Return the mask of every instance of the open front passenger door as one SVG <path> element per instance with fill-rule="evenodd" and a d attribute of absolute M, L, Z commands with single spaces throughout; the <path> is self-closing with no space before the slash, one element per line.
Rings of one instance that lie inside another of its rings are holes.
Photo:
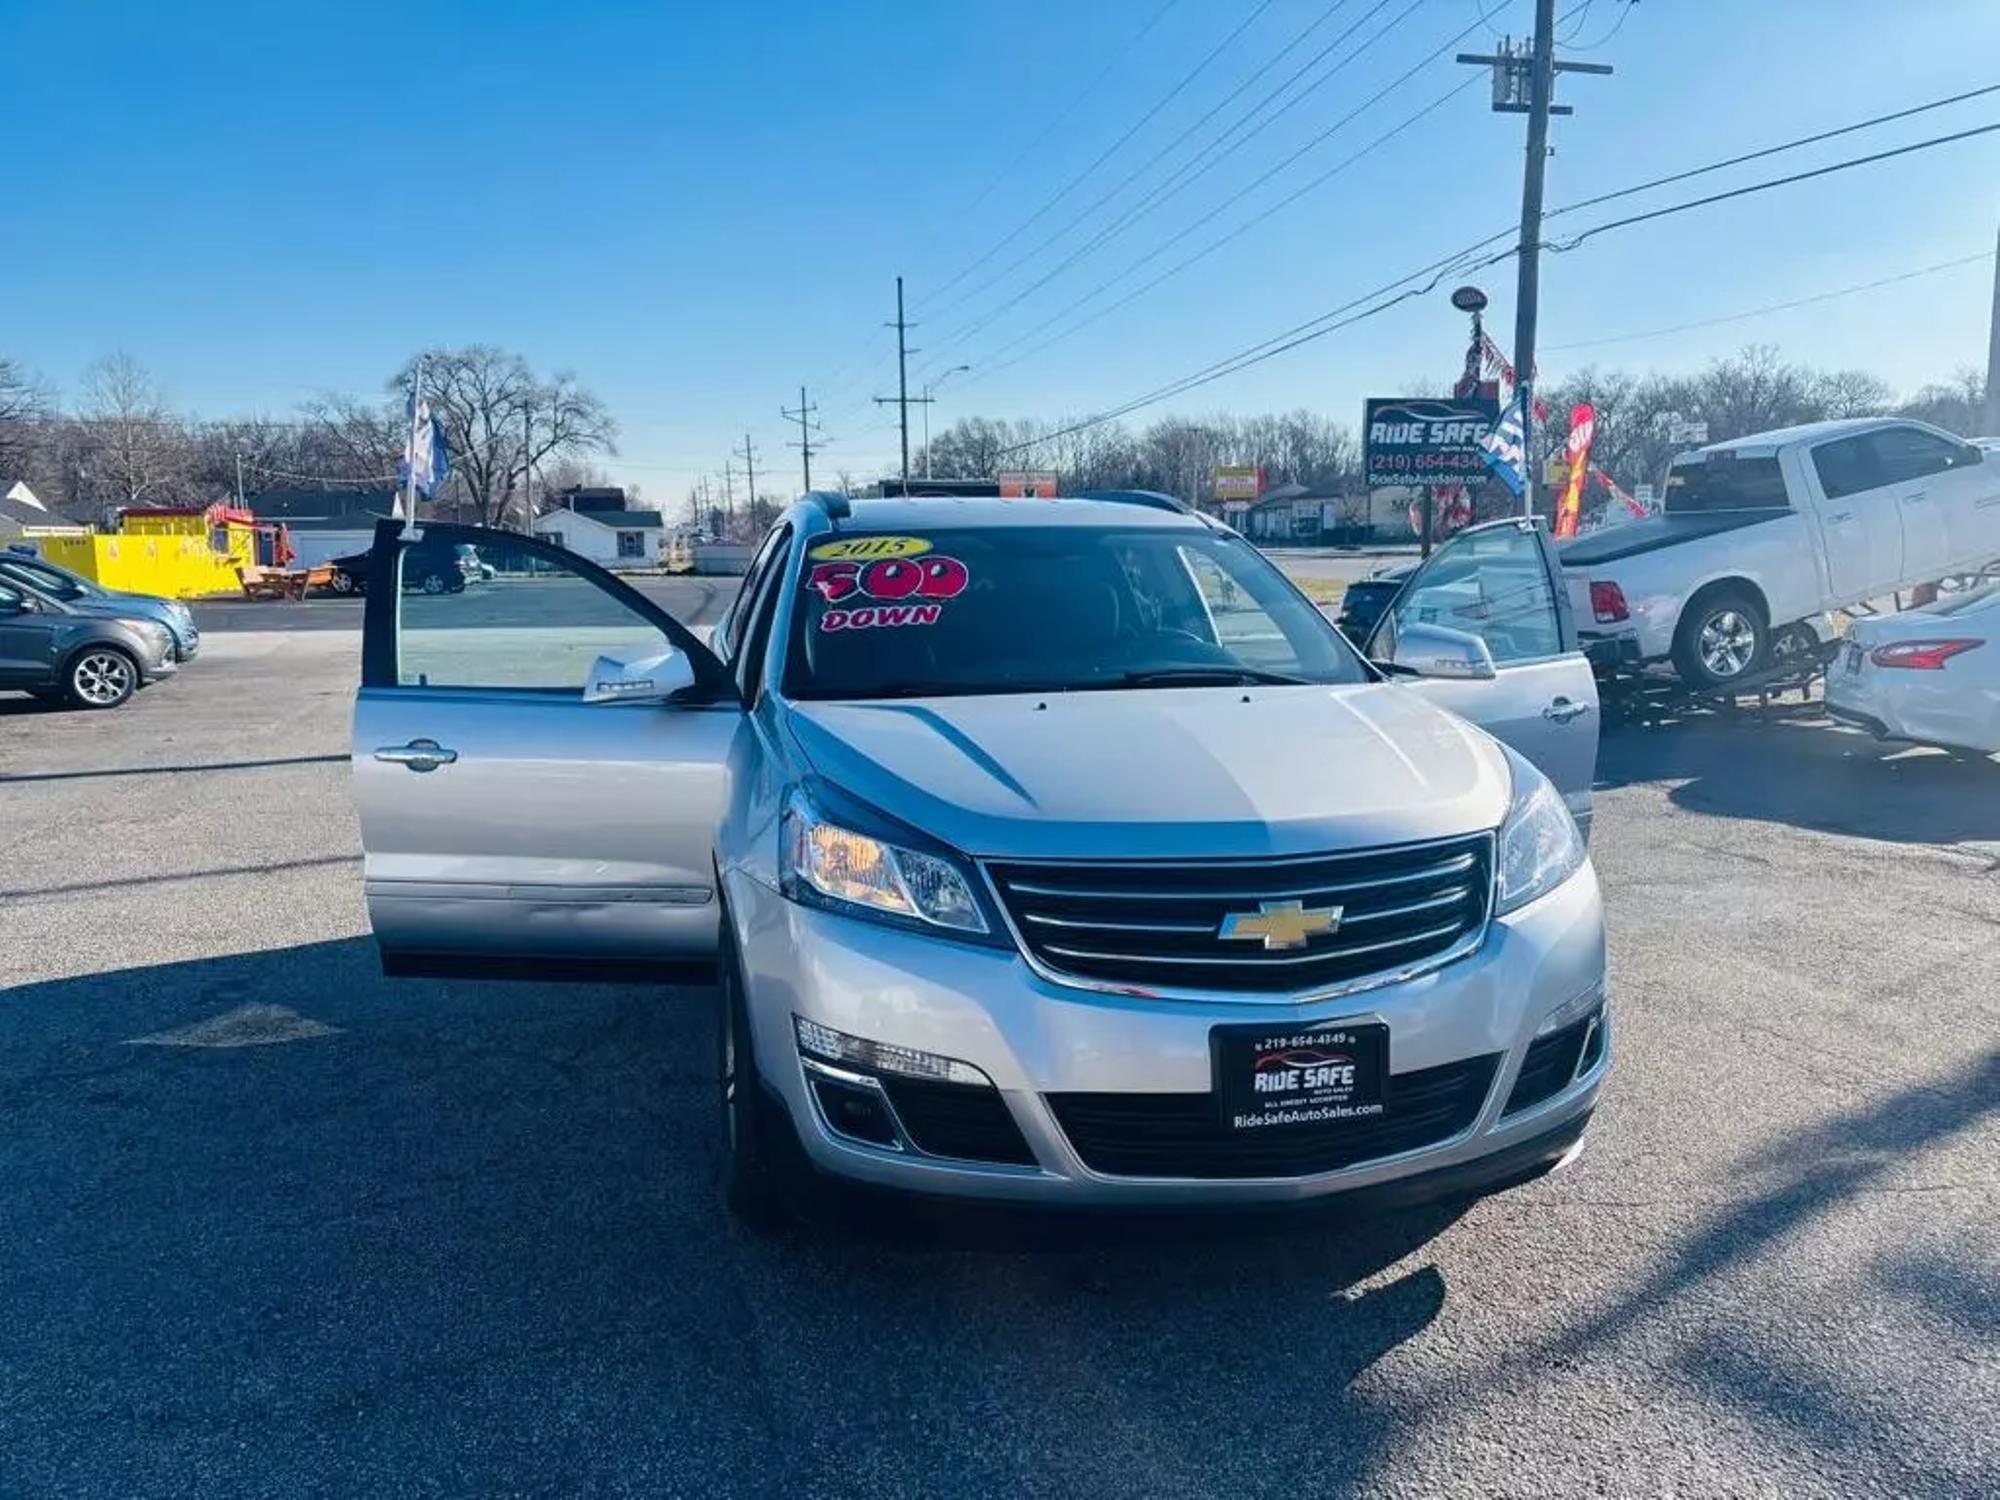
<path fill-rule="evenodd" d="M 1598 694 L 1593 670 L 1581 653 L 1557 555 L 1547 534 L 1528 518 L 1510 518 L 1465 529 L 1452 537 L 1406 580 L 1369 638 L 1367 654 L 1415 691 L 1481 726 L 1531 761 L 1550 778 L 1587 834 L 1598 743 Z"/>
<path fill-rule="evenodd" d="M 380 523 L 371 560 L 352 754 L 369 914 L 387 973 L 600 975 L 623 968 L 654 978 L 705 971 L 714 959 L 719 923 L 712 863 L 714 830 L 727 802 L 728 749 L 744 718 L 728 671 L 692 633 L 637 590 L 582 558 L 539 539 L 476 527 Z"/>

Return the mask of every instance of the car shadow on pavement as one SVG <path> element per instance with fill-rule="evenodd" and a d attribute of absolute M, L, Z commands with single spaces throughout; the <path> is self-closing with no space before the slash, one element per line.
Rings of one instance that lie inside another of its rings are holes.
<path fill-rule="evenodd" d="M 1678 807 L 1707 814 L 1901 842 L 1943 844 L 2000 840 L 2000 760 L 1955 756 L 1942 751 L 1882 743 L 1824 721 L 1749 712 L 1709 716 L 1653 727 L 1626 726 L 1607 734 L 1600 745 L 1598 787 L 1616 787 L 1645 782 L 1671 782 L 1670 800 Z"/>
<path fill-rule="evenodd" d="M 2000 1115 L 2000 1050 L 1994 1050 L 1944 1079 L 1897 1093 L 1791 1134 L 1737 1167 L 1728 1201 L 1649 1276 L 1610 1305 L 1552 1340 L 1516 1350 L 1499 1379 L 1528 1379 L 1538 1369 L 1596 1358 L 1607 1344 L 1628 1336 L 1660 1340 L 1658 1323 L 1691 1304 L 1690 1295 L 1794 1243 L 1806 1227 L 1864 1195 L 1914 1194 L 1913 1206 L 1945 1184 L 1895 1182 L 1934 1149 Z M 1785 1435 L 1864 1489 L 1871 1474 L 1888 1492 L 1908 1496 L 2000 1493 L 2000 1472 L 1990 1453 L 1946 1455 L 1920 1437 L 1931 1411 L 1899 1411 L 1884 1402 L 1891 1391 L 1930 1385 L 1921 1371 L 1904 1370 L 1880 1388 L 1858 1389 L 1808 1362 L 1798 1340 L 1761 1338 L 1755 1325 L 1724 1328 L 1702 1318 L 1696 1338 L 1676 1351 L 1677 1376 L 1718 1406 Z M 1885 1293 L 1901 1293 L 1935 1317 L 1940 1308 L 1966 1332 L 1965 1344 L 1986 1347 L 1979 1328 L 1994 1319 L 1995 1301 L 1971 1269 L 1902 1263 L 1876 1280 Z M 1852 1309 L 1852 1321 L 1863 1326 L 1879 1314 L 1865 1303 Z M 1895 1473 L 1882 1472 L 1886 1455 L 1895 1455 Z M 1934 1346 L 1930 1359 L 1951 1357 Z"/>
<path fill-rule="evenodd" d="M 1366 1370 L 1439 1317 L 1448 1288 L 1420 1252 L 1457 1217 L 1450 1207 L 1346 1221 L 1337 1213 L 1274 1225 L 1112 1228 L 1059 1243 L 874 1231 L 757 1239 L 722 1216 L 710 990 L 383 980 L 370 942 L 355 939 L 33 983 L 0 996 L 0 1216 L 9 1227 L 0 1354 L 11 1435 L 0 1461 L 0 1491 L 167 1493 L 198 1483 L 211 1492 L 580 1492 L 632 1488 L 716 1494 L 1158 1492 L 1141 1477 L 1170 1475 L 1190 1493 L 1294 1492 L 1286 1477 L 1309 1469 L 1320 1487 L 1377 1466 L 1407 1415 L 1349 1389 Z M 175 1039 L 267 1040 L 269 1045 L 179 1046 Z"/>

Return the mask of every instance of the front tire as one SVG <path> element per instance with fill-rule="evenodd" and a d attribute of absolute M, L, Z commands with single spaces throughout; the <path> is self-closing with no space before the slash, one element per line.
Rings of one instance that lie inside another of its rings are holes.
<path fill-rule="evenodd" d="M 355 594 L 358 590 L 354 577 L 343 570 L 336 569 L 329 583 L 334 593 L 345 596 Z"/>
<path fill-rule="evenodd" d="M 449 587 L 448 581 L 441 574 L 429 573 L 424 576 L 421 582 L 421 590 L 425 595 L 437 596 L 446 593 Z"/>
<path fill-rule="evenodd" d="M 139 687 L 140 671 L 136 660 L 121 648 L 106 646 L 91 646 L 78 653 L 69 663 L 64 675 L 64 695 L 70 703 L 81 709 L 98 710 L 115 708 L 126 702 Z"/>
<path fill-rule="evenodd" d="M 772 1233 L 788 1227 L 794 1219 L 784 1189 L 777 1147 L 780 1129 L 756 1064 L 739 958 L 726 916 L 720 955 L 719 1091 L 724 1139 L 723 1191 L 727 1209 L 744 1225 L 757 1233 Z"/>
<path fill-rule="evenodd" d="M 1770 632 L 1763 608 L 1751 595 L 1741 589 L 1722 589 L 1697 599 L 1683 614 L 1676 631 L 1672 654 L 1676 669 L 1683 680 L 1698 688 L 1726 689 L 1745 678 L 1770 659 Z"/>

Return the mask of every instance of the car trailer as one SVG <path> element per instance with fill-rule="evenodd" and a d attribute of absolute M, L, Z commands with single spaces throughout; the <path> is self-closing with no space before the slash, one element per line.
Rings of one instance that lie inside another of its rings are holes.
<path fill-rule="evenodd" d="M 1699 712 L 1739 712 L 1747 700 L 1760 709 L 1783 703 L 1786 694 L 1797 693 L 1797 708 L 1813 707 L 1812 689 L 1846 643 L 1841 638 L 1784 656 L 1726 686 L 1710 687 L 1690 685 L 1665 664 L 1640 667 L 1594 655 L 1602 713 L 1606 722 L 1651 726 L 1673 722 Z"/>

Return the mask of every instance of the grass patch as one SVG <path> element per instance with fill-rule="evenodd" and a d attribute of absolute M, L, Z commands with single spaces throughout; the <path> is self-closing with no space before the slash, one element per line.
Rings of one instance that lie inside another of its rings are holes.
<path fill-rule="evenodd" d="M 1310 599 L 1316 604 L 1326 606 L 1339 605 L 1346 591 L 1347 585 L 1343 580 L 1309 576 L 1283 569 L 1294 584 Z"/>

